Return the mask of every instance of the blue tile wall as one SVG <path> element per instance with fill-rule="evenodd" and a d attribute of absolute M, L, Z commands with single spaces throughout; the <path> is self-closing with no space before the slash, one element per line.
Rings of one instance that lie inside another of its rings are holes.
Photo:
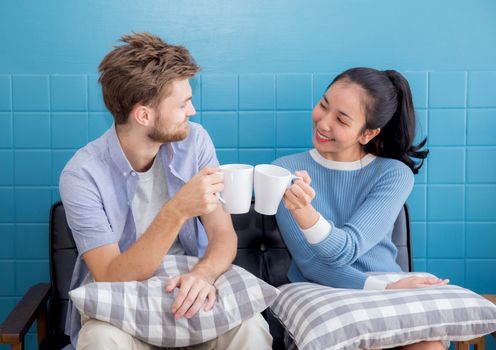
<path fill-rule="evenodd" d="M 311 111 L 283 111 L 277 112 L 276 123 L 277 127 L 276 136 L 276 141 L 277 147 L 311 147 L 312 143 L 312 132 Z"/>
<path fill-rule="evenodd" d="M 429 106 L 435 108 L 465 107 L 467 98 L 466 89 L 467 72 L 431 72 L 429 75 Z"/>
<path fill-rule="evenodd" d="M 476 71 L 472 72 L 469 72 L 468 79 L 469 88 L 468 95 L 468 103 L 469 107 L 492 107 L 496 106 L 496 93 L 495 89 L 491 89 L 490 86 L 495 86 L 496 82 L 496 71 L 489 72 L 485 71 Z"/>
<path fill-rule="evenodd" d="M 310 110 L 312 107 L 312 74 L 278 74 L 276 88 L 277 92 L 276 97 L 276 101 L 277 109 L 282 110 Z"/>
<path fill-rule="evenodd" d="M 231 6 L 220 7 L 215 1 L 153 1 L 127 2 L 124 8 L 117 0 L 72 2 L 70 10 L 62 0 L 47 1 L 0 1 L 0 25 L 4 33 L 0 58 L 0 274 L 0 323 L 24 291 L 35 282 L 48 280 L 48 261 L 46 255 L 48 212 L 50 204 L 59 198 L 58 180 L 61 169 L 78 148 L 100 136 L 113 122 L 104 104 L 98 78 L 98 64 L 122 34 L 142 30 L 159 34 L 169 42 L 186 46 L 202 69 L 192 82 L 193 101 L 198 113 L 191 119 L 204 125 L 214 140 L 221 163 L 244 162 L 252 164 L 271 162 L 274 158 L 308 150 L 311 146 L 311 111 L 329 83 L 337 74 L 350 67 L 365 66 L 401 71 L 410 82 L 418 123 L 417 143 L 427 135 L 432 154 L 415 179 L 415 187 L 408 200 L 411 212 L 414 265 L 416 271 L 428 271 L 479 292 L 496 293 L 496 279 L 493 272 L 496 266 L 496 156 L 496 45 L 491 44 L 496 36 L 492 1 L 455 1 L 450 3 L 415 1 L 392 14 L 391 1 L 355 2 L 332 0 L 290 4 L 286 1 L 233 1 Z M 27 349 L 36 349 L 36 335 L 31 331 L 27 338 Z M 363 18 L 376 18 L 375 25 L 367 25 Z M 394 30 L 394 46 L 390 41 L 393 26 Z"/>
<path fill-rule="evenodd" d="M 8 112 L 0 112 L 0 148 L 11 148 L 13 143 L 13 130 L 12 113 Z"/>
<path fill-rule="evenodd" d="M 427 255 L 432 258 L 464 258 L 465 252 L 465 223 L 462 221 L 458 222 L 430 222 L 427 226 L 428 237 L 427 248 Z"/>
<path fill-rule="evenodd" d="M 85 111 L 87 108 L 87 78 L 83 75 L 53 75 L 50 82 L 51 92 L 51 109 L 54 111 Z"/>
<path fill-rule="evenodd" d="M 421 259 L 419 258 L 425 259 L 427 256 L 427 246 L 426 237 L 427 231 L 425 222 L 411 222 L 411 230 L 412 250 L 413 258 L 416 259 Z"/>
<path fill-rule="evenodd" d="M 465 109 L 432 109 L 429 114 L 429 144 L 433 146 L 451 146 L 464 145 L 465 143 L 466 128 L 465 121 Z M 445 129 L 449 125 L 449 132 Z"/>
<path fill-rule="evenodd" d="M 11 77 L 8 75 L 0 75 L 0 111 L 7 111 L 11 110 L 12 93 L 11 90 Z"/>
<path fill-rule="evenodd" d="M 221 148 L 238 147 L 238 112 L 202 112 L 202 119 L 203 125 L 210 135 L 216 148 Z"/>
<path fill-rule="evenodd" d="M 14 166 L 15 180 L 15 185 L 20 186 L 40 185 L 49 186 L 51 183 L 51 152 L 48 150 L 17 150 L 15 153 L 15 162 Z"/>
<path fill-rule="evenodd" d="M 496 109 L 469 109 L 467 117 L 467 144 L 470 145 L 487 146 L 494 145 L 496 132 Z"/>
<path fill-rule="evenodd" d="M 13 109 L 16 111 L 48 111 L 50 108 L 50 100 L 49 79 L 49 75 L 15 75 L 12 82 L 13 98 Z"/>
<path fill-rule="evenodd" d="M 276 124 L 275 112 L 239 112 L 239 147 L 268 147 L 272 148 L 275 146 Z"/>
<path fill-rule="evenodd" d="M 201 107 L 202 111 L 209 110 L 237 110 L 238 106 L 238 80 L 236 75 L 231 74 L 213 75 L 203 74 L 201 80 L 202 89 L 201 102 Z"/>
<path fill-rule="evenodd" d="M 496 197 L 496 185 L 493 184 L 489 185 L 466 185 L 466 215 L 467 221 L 496 221 L 496 211 L 494 207 L 494 200 Z"/>
<path fill-rule="evenodd" d="M 428 271 L 480 292 L 496 293 L 496 282 L 488 270 L 496 266 L 496 211 L 493 206 L 496 193 L 496 103 L 490 86 L 494 86 L 495 72 L 447 71 L 404 71 L 414 92 L 418 129 L 417 142 L 427 135 L 431 154 L 415 179 L 416 183 L 408 201 L 411 213 L 414 266 L 416 271 Z M 103 102 L 97 75 L 93 74 L 5 74 L 0 76 L 0 191 L 0 270 L 5 278 L 0 290 L 0 315 L 5 315 L 20 295 L 34 282 L 48 280 L 47 235 L 49 205 L 59 199 L 58 182 L 60 171 L 78 148 L 100 136 L 113 122 Z M 311 110 L 337 72 L 328 73 L 232 72 L 222 74 L 201 73 L 192 81 L 193 101 L 198 111 L 192 120 L 205 126 L 216 146 L 220 163 L 246 163 L 254 165 L 273 161 L 277 157 L 306 151 L 312 147 Z"/>
<path fill-rule="evenodd" d="M 15 224 L 0 224 L 0 239 L 2 243 L 0 246 L 0 259 L 15 259 Z"/>
<path fill-rule="evenodd" d="M 87 79 L 88 89 L 88 110 L 93 112 L 94 111 L 101 112 L 106 111 L 105 103 L 104 102 L 101 87 L 98 82 L 99 75 L 88 75 Z"/>
<path fill-rule="evenodd" d="M 427 103 L 428 97 L 427 99 L 428 83 L 428 73 L 419 71 L 416 72 L 412 71 L 407 71 L 402 73 L 408 81 L 413 95 L 414 108 L 427 108 Z"/>
<path fill-rule="evenodd" d="M 324 73 L 314 74 L 313 77 L 313 101 L 312 106 L 316 105 L 319 100 L 320 100 L 327 90 L 327 89 L 329 85 L 339 73 Z"/>
<path fill-rule="evenodd" d="M 88 114 L 85 112 L 54 112 L 51 116 L 51 148 L 79 148 L 85 145 L 88 140 Z"/>
<path fill-rule="evenodd" d="M 50 148 L 50 117 L 49 113 L 39 112 L 21 112 L 17 113 L 14 113 L 14 146 L 17 148 Z"/>
<path fill-rule="evenodd" d="M 466 258 L 496 258 L 496 249 L 493 248 L 496 246 L 496 235 L 494 234 L 496 231 L 496 223 L 492 222 L 466 222 L 466 237 L 471 239 L 466 239 Z"/>
<path fill-rule="evenodd" d="M 3 169 L 0 173 L 0 186 L 12 186 L 14 183 L 14 171 L 13 173 L 14 166 L 13 155 L 14 155 L 12 150 L 0 150 L 0 164 L 2 164 Z"/>
<path fill-rule="evenodd" d="M 239 106 L 240 110 L 271 110 L 275 109 L 275 74 L 241 74 L 239 77 Z"/>
<path fill-rule="evenodd" d="M 431 273 L 443 279 L 449 279 L 451 284 L 461 285 L 465 285 L 465 261 L 462 259 L 440 259 L 430 258 L 427 262 L 427 270 Z"/>
<path fill-rule="evenodd" d="M 465 179 L 465 148 L 459 147 L 431 147 L 429 155 L 429 165 L 428 179 L 429 183 L 443 184 L 450 183 L 464 183 Z"/>
<path fill-rule="evenodd" d="M 428 191 L 427 199 L 428 213 L 428 220 L 439 221 L 464 221 L 464 189 L 463 185 L 430 185 Z"/>

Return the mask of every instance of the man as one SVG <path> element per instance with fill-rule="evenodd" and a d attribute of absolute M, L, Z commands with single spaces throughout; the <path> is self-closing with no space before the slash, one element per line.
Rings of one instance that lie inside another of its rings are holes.
<path fill-rule="evenodd" d="M 114 48 L 101 62 L 99 69 L 104 101 L 116 122 L 106 133 L 77 152 L 62 171 L 60 182 L 60 193 L 79 252 L 72 278 L 71 289 L 79 286 L 91 277 L 97 281 L 119 281 L 142 280 L 150 278 L 166 254 L 184 254 L 202 257 L 190 273 L 169 280 L 164 293 L 180 289 L 171 308 L 176 318 L 193 316 L 202 308 L 209 310 L 214 306 L 216 291 L 213 282 L 228 269 L 235 256 L 237 241 L 230 216 L 223 211 L 215 194 L 223 190 L 223 178 L 218 173 L 218 162 L 212 142 L 207 133 L 200 125 L 188 122 L 188 118 L 195 114 L 189 80 L 199 69 L 185 47 L 170 45 L 148 32 L 124 36 L 121 40 L 126 44 Z M 66 331 L 71 337 L 71 344 L 79 349 L 153 349 L 151 345 L 146 344 L 107 323 L 91 319 L 82 321 L 76 309 L 71 305 L 68 311 Z M 270 349 L 272 340 L 266 322 L 258 315 L 213 341 L 192 347 L 196 349 Z"/>

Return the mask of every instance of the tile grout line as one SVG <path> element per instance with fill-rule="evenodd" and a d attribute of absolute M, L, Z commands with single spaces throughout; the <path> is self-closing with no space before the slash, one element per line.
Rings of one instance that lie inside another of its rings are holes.
<path fill-rule="evenodd" d="M 465 71 L 465 99 L 464 103 L 465 107 L 464 113 L 465 131 L 465 135 L 464 142 L 465 147 L 464 172 L 464 196 L 463 200 L 464 206 L 464 222 L 463 226 L 464 232 L 464 285 L 467 285 L 467 210 L 467 187 L 468 177 L 467 179 L 468 171 L 468 149 L 467 145 L 468 131 L 468 102 L 469 76 L 468 71 Z"/>

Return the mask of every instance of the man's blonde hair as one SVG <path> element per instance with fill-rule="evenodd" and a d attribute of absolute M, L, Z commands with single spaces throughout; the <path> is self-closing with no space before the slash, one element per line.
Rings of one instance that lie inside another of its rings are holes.
<path fill-rule="evenodd" d="M 100 74 L 99 81 L 102 87 L 103 97 L 106 106 L 113 116 L 117 125 L 126 123 L 133 106 L 138 103 L 154 107 L 169 93 L 168 89 L 174 80 L 190 78 L 196 74 L 200 69 L 197 65 L 187 49 L 181 46 L 170 45 L 157 36 L 147 33 L 134 33 L 130 35 L 123 35 L 120 40 L 126 45 L 117 46 L 109 53 L 105 57 L 98 67 Z"/>

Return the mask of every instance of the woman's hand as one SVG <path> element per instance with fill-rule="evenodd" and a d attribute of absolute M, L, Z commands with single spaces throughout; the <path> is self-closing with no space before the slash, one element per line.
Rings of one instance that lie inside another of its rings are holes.
<path fill-rule="evenodd" d="M 287 209 L 291 211 L 304 208 L 308 206 L 314 198 L 316 194 L 314 190 L 310 185 L 311 181 L 310 177 L 306 171 L 296 171 L 295 175 L 302 178 L 302 180 L 296 180 L 291 186 L 285 193 L 284 198 L 284 204 Z"/>
<path fill-rule="evenodd" d="M 408 289 L 419 288 L 432 287 L 436 286 L 445 285 L 449 283 L 448 279 L 443 280 L 435 277 L 429 277 L 411 276 L 397 281 L 392 283 L 389 283 L 386 287 L 386 289 Z"/>

